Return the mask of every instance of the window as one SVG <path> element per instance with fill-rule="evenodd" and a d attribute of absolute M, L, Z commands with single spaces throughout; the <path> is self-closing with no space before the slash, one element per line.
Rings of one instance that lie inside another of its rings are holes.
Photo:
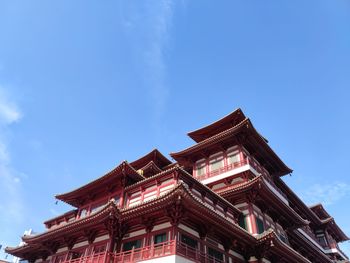
<path fill-rule="evenodd" d="M 201 176 L 205 174 L 206 172 L 206 163 L 204 162 L 200 163 L 199 162 L 196 166 L 196 176 Z"/>
<path fill-rule="evenodd" d="M 213 171 L 214 171 L 221 168 L 222 166 L 223 168 L 223 157 L 224 156 L 220 155 L 216 157 L 211 159 L 210 162 L 210 170 Z"/>
<path fill-rule="evenodd" d="M 155 235 L 154 238 L 154 244 L 157 244 L 162 243 L 168 240 L 166 238 L 166 233 L 160 233 L 162 234 Z"/>
<path fill-rule="evenodd" d="M 240 160 L 239 152 L 231 152 L 233 153 L 229 153 L 227 157 L 228 164 L 235 164 L 241 161 Z"/>
<path fill-rule="evenodd" d="M 198 246 L 198 242 L 194 239 L 185 235 L 182 234 L 181 237 L 181 242 L 192 248 L 196 249 Z"/>
<path fill-rule="evenodd" d="M 245 228 L 243 229 L 248 230 L 247 225 L 247 221 L 246 217 L 248 216 L 244 215 L 239 217 L 239 222 L 238 222 L 240 227 Z"/>
<path fill-rule="evenodd" d="M 123 251 L 128 251 L 142 247 L 141 246 L 141 240 L 134 240 L 132 241 L 131 241 L 124 243 L 123 247 Z"/>
<path fill-rule="evenodd" d="M 256 217 L 256 222 L 258 234 L 260 234 L 264 232 L 264 224 L 262 220 L 260 218 Z"/>
<path fill-rule="evenodd" d="M 83 208 L 80 212 L 79 217 L 82 218 L 86 217 L 88 212 L 87 208 Z"/>
<path fill-rule="evenodd" d="M 209 247 L 208 250 L 209 257 L 210 255 L 213 260 L 214 258 L 214 263 L 217 260 L 223 261 L 223 253 L 222 253 L 219 251 Z"/>

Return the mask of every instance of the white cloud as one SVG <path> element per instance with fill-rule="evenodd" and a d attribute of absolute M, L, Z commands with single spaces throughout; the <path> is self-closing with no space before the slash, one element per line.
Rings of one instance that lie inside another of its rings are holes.
<path fill-rule="evenodd" d="M 11 124 L 18 121 L 21 117 L 21 114 L 14 102 L 10 100 L 8 96 L 6 96 L 4 89 L 0 87 L 0 192 L 2 193 L 2 197 L 0 201 L 0 211 L 6 211 L 6 213 L 2 213 L 1 221 L 5 223 L 8 222 L 19 222 L 23 219 L 21 194 L 20 193 L 20 179 L 19 177 L 11 165 L 11 160 L 5 133 L 8 134 Z"/>
<path fill-rule="evenodd" d="M 16 122 L 21 118 L 21 114 L 16 105 L 9 99 L 4 90 L 0 86 L 0 125 L 3 126 Z"/>
<path fill-rule="evenodd" d="M 350 185 L 346 183 L 342 182 L 332 182 L 334 183 L 326 184 L 316 184 L 312 186 L 305 191 L 303 195 L 305 199 L 306 202 L 310 204 L 322 203 L 323 205 L 328 206 L 333 204 L 345 197 L 349 195 L 350 195 Z"/>
<path fill-rule="evenodd" d="M 141 9 L 138 5 L 137 9 L 132 2 L 128 2 L 124 7 L 124 17 L 122 23 L 134 49 L 141 59 L 137 63 L 141 63 L 142 73 L 148 85 L 148 94 L 151 98 L 155 122 L 158 127 L 165 110 L 166 104 L 169 94 L 169 89 L 166 83 L 166 65 L 165 58 L 166 46 L 169 39 L 171 25 L 173 14 L 174 4 L 173 0 L 157 0 L 155 1 L 144 2 Z"/>

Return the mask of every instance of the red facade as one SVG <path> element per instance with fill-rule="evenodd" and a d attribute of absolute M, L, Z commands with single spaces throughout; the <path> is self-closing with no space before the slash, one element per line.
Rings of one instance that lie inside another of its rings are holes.
<path fill-rule="evenodd" d="M 44 222 L 47 230 L 43 233 L 21 237 L 26 245 L 6 249 L 8 253 L 26 259 L 30 262 L 62 263 L 149 262 L 317 262 L 349 262 L 346 255 L 339 249 L 338 243 L 349 239 L 320 204 L 309 208 L 299 198 L 283 181 L 281 177 L 292 172 L 269 146 L 267 140 L 255 130 L 250 121 L 240 109 L 209 125 L 187 134 L 195 141 L 194 145 L 179 152 L 169 154 L 177 161 L 173 163 L 156 149 L 131 163 L 125 161 L 103 176 L 75 190 L 55 196 L 75 208 L 62 215 Z"/>

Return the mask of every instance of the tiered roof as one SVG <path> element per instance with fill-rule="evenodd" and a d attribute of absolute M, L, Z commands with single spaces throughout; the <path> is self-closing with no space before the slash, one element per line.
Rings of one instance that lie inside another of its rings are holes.
<path fill-rule="evenodd" d="M 188 133 L 188 136 L 198 143 L 215 135 L 221 132 L 231 128 L 235 126 L 247 118 L 246 117 L 240 108 L 239 108 L 222 118 L 210 124 L 196 130 L 192 131 Z"/>
<path fill-rule="evenodd" d="M 172 165 L 172 162 L 168 159 L 157 149 L 153 149 L 152 151 L 140 158 L 130 163 L 131 166 L 141 174 L 145 177 L 148 177 L 160 172 Z"/>
<path fill-rule="evenodd" d="M 321 222 L 322 225 L 328 229 L 337 242 L 341 242 L 349 240 L 349 238 L 341 229 L 336 223 L 333 217 L 331 217 L 325 209 L 322 204 L 317 204 L 309 207 L 320 218 Z"/>
<path fill-rule="evenodd" d="M 311 222 L 313 226 L 327 228 L 338 243 L 349 239 L 336 224 L 334 220 L 320 204 L 308 208 L 285 183 L 278 177 L 292 172 L 274 152 L 268 145 L 268 141 L 257 132 L 250 121 L 239 108 L 223 118 L 213 123 L 187 134 L 197 143 L 184 150 L 170 155 L 180 163 L 173 163 L 156 149 L 130 163 L 124 161 L 112 170 L 101 177 L 67 193 L 56 195 L 56 198 L 76 207 L 94 199 L 92 195 L 99 191 L 115 191 L 118 186 L 122 188 L 126 195 L 160 182 L 172 176 L 178 182 L 175 187 L 159 196 L 131 207 L 120 207 L 112 200 L 99 210 L 83 218 L 67 221 L 40 234 L 25 236 L 21 239 L 27 244 L 14 248 L 6 248 L 7 252 L 23 258 L 28 258 L 36 254 L 44 254 L 49 251 L 54 253 L 57 248 L 80 238 L 85 238 L 101 232 L 106 232 L 106 221 L 113 217 L 114 222 L 137 225 L 142 218 L 151 216 L 158 218 L 174 204 L 186 204 L 182 207 L 186 213 L 185 218 L 192 222 L 215 225 L 215 231 L 225 238 L 238 240 L 246 247 L 255 248 L 254 253 L 271 253 L 275 256 L 280 255 L 289 262 L 311 262 L 281 240 L 271 228 L 260 235 L 254 236 L 227 217 L 227 209 L 237 221 L 242 212 L 231 204 L 243 198 L 253 198 L 258 202 L 265 201 L 265 209 L 275 212 L 280 222 L 284 223 L 294 237 L 307 245 L 307 239 L 292 229 L 306 225 Z M 203 184 L 186 171 L 186 165 L 194 161 L 199 156 L 207 155 L 208 151 L 232 145 L 232 143 L 242 144 L 273 176 L 272 178 L 276 184 L 287 196 L 288 204 L 284 202 L 263 176 L 258 176 L 249 181 L 215 192 Z M 310 249 L 311 253 L 321 258 L 320 262 L 330 262 L 326 256 L 316 249 Z M 76 215 L 77 209 L 45 222 L 47 224 L 59 219 Z M 207 197 L 216 201 L 214 207 L 203 201 Z M 225 208 L 225 214 L 216 210 L 216 205 Z M 199 192 L 202 197 L 193 193 Z"/>
<path fill-rule="evenodd" d="M 143 168 L 149 164 L 151 161 L 161 169 L 163 169 L 167 166 L 171 164 L 172 162 L 167 158 L 157 149 L 153 149 L 153 150 L 146 154 L 140 158 L 130 163 L 131 166 L 134 167 L 135 170 L 138 170 Z"/>
<path fill-rule="evenodd" d="M 290 243 L 294 244 L 296 246 L 294 247 L 299 247 L 302 251 L 306 251 L 311 254 L 321 262 L 329 263 L 333 261 L 324 253 L 313 243 L 297 230 L 293 230 L 289 232 L 289 237 Z"/>
<path fill-rule="evenodd" d="M 349 240 L 349 238 L 341 229 L 335 222 L 334 218 L 329 215 L 322 205 L 323 204 L 318 204 L 308 207 L 280 178 L 275 178 L 275 183 L 284 191 L 293 207 L 293 209 L 304 215 L 311 223 L 313 228 L 320 228 L 327 225 L 332 232 L 337 242 L 341 242 Z"/>
<path fill-rule="evenodd" d="M 94 180 L 89 183 L 71 191 L 63 194 L 59 194 L 54 197 L 69 204 L 73 206 L 78 207 L 84 203 L 91 194 L 98 190 L 105 188 L 106 190 L 111 188 L 111 187 L 124 184 L 127 185 L 143 180 L 145 177 L 138 173 L 127 161 L 123 161 L 122 163 L 109 172 L 95 180 Z"/>
<path fill-rule="evenodd" d="M 279 221 L 284 223 L 293 228 L 307 225 L 309 222 L 300 217 L 290 206 L 282 201 L 271 188 L 263 177 L 264 176 L 258 176 L 248 182 L 244 182 L 226 189 L 218 192 L 220 195 L 226 199 L 235 201 L 239 203 L 242 199 L 243 202 L 246 198 L 255 198 L 254 202 L 259 202 L 261 206 L 266 207 L 267 210 L 275 211 L 275 214 L 279 216 Z M 253 195 L 257 195 L 254 197 Z"/>
<path fill-rule="evenodd" d="M 195 159 L 201 159 L 204 153 L 205 156 L 210 148 L 219 149 L 223 147 L 223 145 L 229 145 L 233 142 L 240 143 L 251 153 L 253 153 L 255 158 L 273 175 L 282 176 L 292 172 L 292 171 L 277 155 L 269 146 L 266 139 L 260 135 L 254 127 L 249 119 L 245 117 L 241 110 L 240 108 L 222 119 L 210 125 L 195 131 L 189 133 L 190 137 L 193 137 L 198 143 L 184 150 L 170 154 L 175 160 L 184 165 L 192 164 Z"/>

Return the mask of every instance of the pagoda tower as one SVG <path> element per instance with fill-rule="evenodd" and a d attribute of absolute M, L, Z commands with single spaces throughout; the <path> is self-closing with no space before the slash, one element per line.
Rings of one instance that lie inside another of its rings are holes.
<path fill-rule="evenodd" d="M 183 150 L 169 154 L 176 162 L 171 161 L 156 149 L 131 162 L 123 161 L 113 169 L 95 180 L 69 192 L 57 195 L 56 198 L 72 206 L 72 210 L 64 214 L 44 222 L 46 230 L 39 234 L 23 236 L 24 245 L 5 248 L 8 253 L 27 260 L 31 263 L 68 263 L 167 262 L 188 263 L 192 262 L 241 263 L 273 263 L 277 262 L 310 263 L 350 262 L 347 257 L 340 249 L 338 243 L 349 239 L 321 204 L 309 207 L 280 179 L 292 171 L 269 146 L 267 140 L 257 131 L 241 109 L 237 109 L 228 115 L 215 122 L 188 134 L 194 141 L 193 145 Z"/>

